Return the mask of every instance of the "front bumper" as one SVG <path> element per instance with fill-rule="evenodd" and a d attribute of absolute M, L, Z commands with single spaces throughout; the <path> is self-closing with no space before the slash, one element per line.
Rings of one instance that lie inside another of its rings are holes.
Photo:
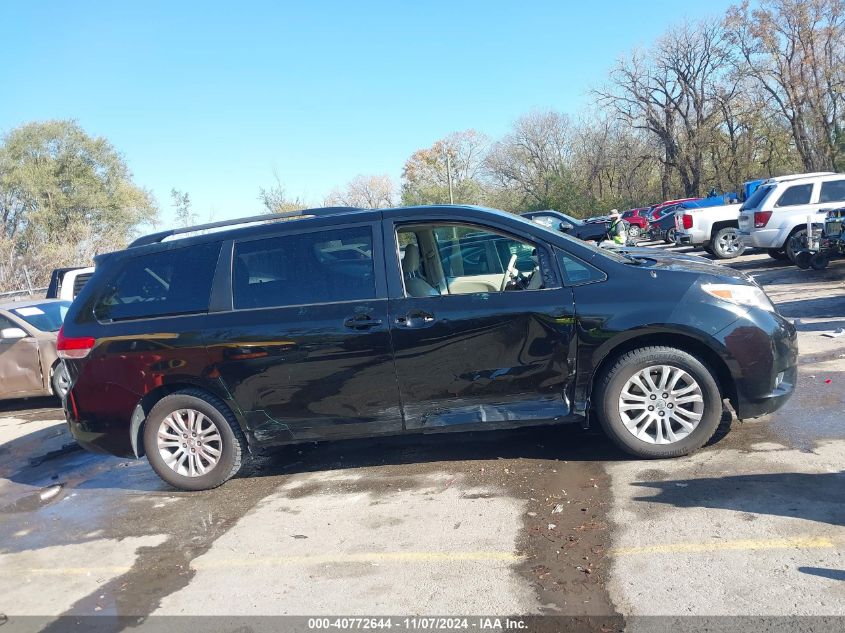
<path fill-rule="evenodd" d="M 784 405 L 793 394 L 797 379 L 798 352 L 797 333 L 793 325 L 778 314 L 759 309 L 749 309 L 747 314 L 720 332 L 718 336 L 726 348 L 729 368 L 733 377 L 735 390 L 730 400 L 739 419 L 755 418 L 775 411 Z"/>

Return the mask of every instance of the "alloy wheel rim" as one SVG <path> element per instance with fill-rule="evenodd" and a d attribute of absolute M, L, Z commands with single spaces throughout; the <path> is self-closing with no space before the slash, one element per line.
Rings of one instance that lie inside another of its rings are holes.
<path fill-rule="evenodd" d="M 66 370 L 60 368 L 57 378 L 57 386 L 60 396 L 63 397 L 67 394 L 70 386 L 70 378 Z"/>
<path fill-rule="evenodd" d="M 189 477 L 198 477 L 209 473 L 216 467 L 222 454 L 222 445 L 223 441 L 218 428 L 212 420 L 201 412 L 193 409 L 179 409 L 171 413 L 161 421 L 157 434 L 157 447 L 161 457 L 166 465 L 177 474 Z"/>
<path fill-rule="evenodd" d="M 724 252 L 731 253 L 738 251 L 740 239 L 736 234 L 730 233 L 720 237 L 719 242 L 720 249 Z"/>
<path fill-rule="evenodd" d="M 698 427 L 704 412 L 703 391 L 695 379 L 683 369 L 669 365 L 653 365 L 640 370 L 627 380 L 621 391 L 618 402 L 620 417 L 625 427 L 634 437 L 650 444 L 672 444 L 685 438 Z"/>

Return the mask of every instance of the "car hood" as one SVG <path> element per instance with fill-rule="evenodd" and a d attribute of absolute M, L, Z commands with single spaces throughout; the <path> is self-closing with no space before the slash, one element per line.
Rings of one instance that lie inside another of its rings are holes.
<path fill-rule="evenodd" d="M 617 252 L 628 254 L 635 257 L 654 259 L 660 261 L 671 260 L 681 262 L 690 262 L 712 266 L 718 266 L 710 260 L 695 254 L 677 253 L 673 253 L 654 248 L 644 247 L 621 247 L 608 249 Z"/>
<path fill-rule="evenodd" d="M 713 263 L 707 259 L 695 256 L 686 256 L 670 257 L 650 257 L 654 263 L 645 265 L 656 271 L 663 270 L 702 274 L 734 280 L 736 282 L 756 284 L 753 279 L 745 273 L 729 267 Z M 648 255 L 633 255 L 637 257 L 649 257 Z"/>

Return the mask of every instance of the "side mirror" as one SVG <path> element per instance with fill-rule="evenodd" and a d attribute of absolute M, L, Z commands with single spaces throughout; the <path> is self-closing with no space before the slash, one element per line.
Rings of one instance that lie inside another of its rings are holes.
<path fill-rule="evenodd" d="M 7 340 L 15 340 L 24 338 L 28 336 L 26 332 L 22 329 L 17 327 L 11 327 L 0 330 L 0 339 Z"/>
<path fill-rule="evenodd" d="M 570 223 L 565 221 L 561 221 L 558 227 L 560 231 L 565 232 L 566 232 L 572 229 L 573 227 L 574 226 Z"/>

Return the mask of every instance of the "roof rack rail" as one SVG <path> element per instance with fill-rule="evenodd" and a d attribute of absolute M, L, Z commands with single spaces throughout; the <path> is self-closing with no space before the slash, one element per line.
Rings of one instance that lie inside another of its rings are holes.
<path fill-rule="evenodd" d="M 362 209 L 355 207 L 325 207 L 269 214 L 264 214 L 185 227 L 165 230 L 139 237 L 129 244 L 128 249 L 161 242 L 168 237 L 219 228 L 238 225 L 301 217 L 314 217 L 352 211 L 358 211 Z"/>

